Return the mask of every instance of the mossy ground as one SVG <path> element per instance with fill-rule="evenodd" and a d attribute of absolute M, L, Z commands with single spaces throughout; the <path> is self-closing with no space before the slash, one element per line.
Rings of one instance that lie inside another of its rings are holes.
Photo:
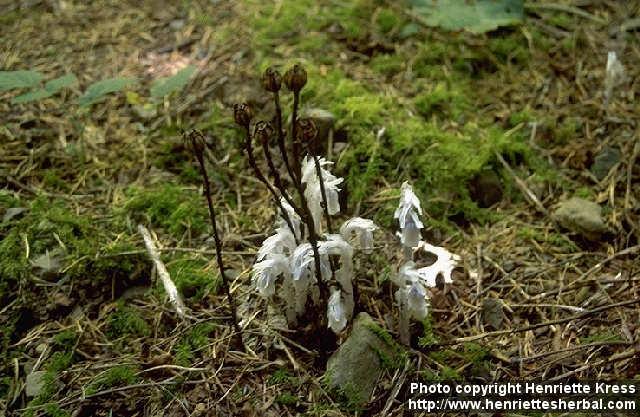
<path fill-rule="evenodd" d="M 574 327 L 557 326 L 445 346 L 455 338 L 479 334 L 485 330 L 481 309 L 483 298 L 502 299 L 506 329 L 570 316 L 572 306 L 587 310 L 637 293 L 637 267 L 623 250 L 638 244 L 638 189 L 635 87 L 637 32 L 621 33 L 617 48 L 629 78 L 606 108 L 602 94 L 606 53 L 612 42 L 598 20 L 621 21 L 634 14 L 615 4 L 585 7 L 588 16 L 533 7 L 523 25 L 479 35 L 423 27 L 397 4 L 378 0 L 257 2 L 201 1 L 132 3 L 112 0 L 105 2 L 28 2 L 0 16 L 3 70 L 37 69 L 48 79 L 72 71 L 81 79 L 79 85 L 54 97 L 26 105 L 9 105 L 13 92 L 0 92 L 0 399 L 0 414 L 63 416 L 80 410 L 87 415 L 128 415 L 141 410 L 163 409 L 176 415 L 214 408 L 210 400 L 223 398 L 215 411 L 223 415 L 257 412 L 322 416 L 347 414 L 322 389 L 313 358 L 288 332 L 277 330 L 249 287 L 249 270 L 257 248 L 272 226 L 274 214 L 268 194 L 254 179 L 239 147 L 239 132 L 232 120 L 231 104 L 247 100 L 262 118 L 271 114 L 270 100 L 261 93 L 258 78 L 264 67 L 302 62 L 310 74 L 302 98 L 304 108 L 322 108 L 335 114 L 334 148 L 329 149 L 337 174 L 345 177 L 344 212 L 371 218 L 382 228 L 377 238 L 381 251 L 359 261 L 360 306 L 393 331 L 392 275 L 401 259 L 395 239 L 393 215 L 402 181 L 411 180 L 424 207 L 425 237 L 463 256 L 463 267 L 454 273 L 454 284 L 432 293 L 430 321 L 413 326 L 416 343 L 408 355 L 423 365 L 408 376 L 434 380 L 534 378 L 562 374 L 623 351 L 637 338 L 636 309 L 617 309 L 614 315 L 581 318 Z M 224 256 L 253 351 L 240 354 L 232 343 L 198 170 L 180 135 L 193 127 L 207 133 L 209 167 L 220 228 L 225 239 Z M 598 242 L 584 242 L 558 227 L 531 202 L 530 191 L 548 212 L 563 197 L 579 196 L 600 202 L 612 233 Z M 188 320 L 176 316 L 153 272 L 136 227 L 141 222 L 156 234 L 162 258 L 191 311 Z M 200 68 L 185 90 L 158 103 L 148 97 L 148 84 L 186 62 Z M 111 76 L 136 76 L 140 82 L 88 109 L 78 108 L 77 97 L 88 84 Z M 624 361 L 581 370 L 575 377 L 637 377 L 638 369 Z M 604 180 L 596 180 L 589 170 L 596 156 L 607 145 L 623 155 Z M 46 373 L 42 394 L 27 399 L 22 382 L 35 364 Z M 380 394 L 362 415 L 380 411 L 391 388 L 381 382 Z M 570 357 L 559 358 L 561 351 L 532 362 L 525 357 L 574 347 Z M 494 189 L 478 188 L 485 175 L 493 180 Z M 494 203 L 481 198 L 489 192 L 499 192 Z M 292 98 L 285 94 L 282 102 L 287 109 Z"/>

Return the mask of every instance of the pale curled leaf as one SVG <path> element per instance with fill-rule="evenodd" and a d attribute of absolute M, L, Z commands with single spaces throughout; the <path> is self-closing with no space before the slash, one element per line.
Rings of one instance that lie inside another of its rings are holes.
<path fill-rule="evenodd" d="M 156 268 L 158 276 L 162 281 L 165 291 L 176 310 L 179 315 L 185 316 L 185 307 L 176 286 L 170 277 L 170 275 L 161 259 L 158 251 L 150 232 L 142 225 L 138 225 L 138 232 L 142 235 L 144 243 L 148 253 Z"/>

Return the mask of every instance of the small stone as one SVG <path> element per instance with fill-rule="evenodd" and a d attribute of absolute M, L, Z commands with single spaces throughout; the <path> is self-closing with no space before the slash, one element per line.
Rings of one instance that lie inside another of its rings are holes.
<path fill-rule="evenodd" d="M 41 370 L 42 371 L 34 371 L 28 374 L 26 378 L 25 387 L 25 392 L 28 397 L 37 397 L 41 392 L 44 385 L 44 377 L 46 372 Z"/>
<path fill-rule="evenodd" d="M 611 169 L 621 160 L 621 154 L 619 150 L 615 148 L 607 146 L 594 158 L 594 162 L 590 169 L 593 175 L 600 181 L 606 177 Z"/>
<path fill-rule="evenodd" d="M 490 298 L 486 298 L 483 300 L 482 311 L 482 315 L 485 325 L 489 326 L 496 330 L 501 330 L 504 319 L 503 303 L 500 299 Z"/>
<path fill-rule="evenodd" d="M 552 217 L 562 226 L 575 233 L 577 233 L 589 240 L 598 240 L 608 229 L 602 217 L 602 209 L 597 203 L 580 198 L 574 197 L 559 204 Z"/>
<path fill-rule="evenodd" d="M 330 389 L 344 396 L 350 403 L 363 405 L 368 402 L 385 366 L 389 366 L 391 362 L 400 361 L 402 350 L 381 327 L 376 324 L 368 314 L 360 313 L 355 320 L 351 334 L 334 354 L 329 359 L 324 379 Z"/>

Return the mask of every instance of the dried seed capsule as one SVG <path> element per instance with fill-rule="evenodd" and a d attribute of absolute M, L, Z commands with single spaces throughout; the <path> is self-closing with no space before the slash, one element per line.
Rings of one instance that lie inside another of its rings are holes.
<path fill-rule="evenodd" d="M 265 71 L 262 78 L 262 85 L 265 90 L 270 92 L 274 92 L 274 93 L 279 91 L 281 87 L 282 77 L 278 70 L 273 67 L 268 67 Z"/>
<path fill-rule="evenodd" d="M 283 78 L 285 84 L 287 88 L 291 91 L 295 92 L 299 92 L 305 85 L 307 81 L 307 74 L 305 69 L 299 64 L 295 64 L 293 67 L 286 71 Z"/>
<path fill-rule="evenodd" d="M 261 143 L 269 143 L 269 141 L 272 137 L 274 133 L 274 129 L 270 123 L 265 121 L 260 121 L 256 123 L 254 130 L 254 139 Z"/>
<path fill-rule="evenodd" d="M 318 134 L 318 130 L 313 120 L 309 118 L 302 118 L 297 120 L 297 138 L 300 142 L 305 143 L 309 146 L 313 144 Z"/>
<path fill-rule="evenodd" d="M 243 127 L 248 128 L 253 115 L 251 109 L 248 104 L 244 103 L 240 104 L 234 104 L 234 116 L 235 122 L 239 125 Z"/>

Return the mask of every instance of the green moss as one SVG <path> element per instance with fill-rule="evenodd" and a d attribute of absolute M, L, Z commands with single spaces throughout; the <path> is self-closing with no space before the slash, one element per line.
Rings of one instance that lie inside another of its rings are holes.
<path fill-rule="evenodd" d="M 373 333 L 388 347 L 391 354 L 389 354 L 385 351 L 376 348 L 372 346 L 379 358 L 383 367 L 387 369 L 398 369 L 403 367 L 407 357 L 407 353 L 392 337 L 388 332 L 381 327 L 375 324 L 371 324 L 366 327 Z"/>
<path fill-rule="evenodd" d="M 126 192 L 128 200 L 120 211 L 120 216 L 131 215 L 138 222 L 150 222 L 153 226 L 162 228 L 177 238 L 189 230 L 194 234 L 200 234 L 207 231 L 207 217 L 205 201 L 195 190 L 191 191 L 174 184 L 166 184 L 148 188 L 130 187 Z"/>
<path fill-rule="evenodd" d="M 438 343 L 439 339 L 437 337 L 434 333 L 432 319 L 430 315 L 426 315 L 428 316 L 422 321 L 423 329 L 423 335 L 420 337 L 418 342 L 421 347 L 428 347 L 437 343 Z"/>
<path fill-rule="evenodd" d="M 444 82 L 439 82 L 429 91 L 420 94 L 414 98 L 414 103 L 418 111 L 423 117 L 428 118 L 435 114 L 458 120 L 462 114 L 469 109 L 469 105 L 466 94 L 460 87 L 456 87 Z"/>
<path fill-rule="evenodd" d="M 130 336 L 143 337 L 151 334 L 151 330 L 148 324 L 136 310 L 121 303 L 119 303 L 115 312 L 111 313 L 107 320 L 108 323 L 106 335 L 111 339 L 116 339 L 125 336 Z"/>
<path fill-rule="evenodd" d="M 383 75 L 387 77 L 391 77 L 400 72 L 404 69 L 405 65 L 403 57 L 393 54 L 379 54 L 374 56 L 369 63 L 370 68 L 374 71 Z"/>
<path fill-rule="evenodd" d="M 571 117 L 567 117 L 559 123 L 555 129 L 553 130 L 554 134 L 554 143 L 559 145 L 568 143 L 573 141 L 577 139 L 578 132 L 581 127 L 581 121 L 577 118 Z"/>
<path fill-rule="evenodd" d="M 75 345 L 78 338 L 76 332 L 71 329 L 67 329 L 55 335 L 53 339 L 55 346 L 63 350 L 68 351 L 72 350 Z"/>
<path fill-rule="evenodd" d="M 180 341 L 175 347 L 175 360 L 178 365 L 189 366 L 194 362 L 197 353 L 207 347 L 210 343 L 210 336 L 213 332 L 215 328 L 214 323 L 200 323 L 195 325 L 192 329 L 183 336 Z"/>
<path fill-rule="evenodd" d="M 278 403 L 287 406 L 291 406 L 296 405 L 298 401 L 298 397 L 294 395 L 290 392 L 286 391 L 281 394 L 278 395 L 275 400 Z"/>
<path fill-rule="evenodd" d="M 509 118 L 509 126 L 514 127 L 522 123 L 528 123 L 534 120 L 534 117 L 529 108 L 516 112 L 512 113 Z"/>
<path fill-rule="evenodd" d="M 68 186 L 66 181 L 60 177 L 60 174 L 54 169 L 49 169 L 44 171 L 42 178 L 44 185 L 49 189 L 68 191 Z"/>
<path fill-rule="evenodd" d="M 463 350 L 461 354 L 465 361 L 475 364 L 481 363 L 490 357 L 489 349 L 479 344 L 471 342 L 463 343 Z"/>
<path fill-rule="evenodd" d="M 287 383 L 291 380 L 292 376 L 286 368 L 280 368 L 275 371 L 267 380 L 268 385 L 277 385 Z"/>
<path fill-rule="evenodd" d="M 489 41 L 488 48 L 501 62 L 505 63 L 512 62 L 522 64 L 528 61 L 530 55 L 529 52 L 527 39 L 519 31 L 502 37 L 494 38 Z"/>
<path fill-rule="evenodd" d="M 49 403 L 44 407 L 45 415 L 51 417 L 70 417 L 71 413 L 62 409 L 58 404 L 54 403 Z"/>
<path fill-rule="evenodd" d="M 139 379 L 137 375 L 139 371 L 138 369 L 128 365 L 118 365 L 96 376 L 89 384 L 87 388 L 87 393 L 90 394 L 106 389 L 114 387 L 130 385 L 136 383 Z"/>
<path fill-rule="evenodd" d="M 45 367 L 45 373 L 43 376 L 43 383 L 42 390 L 38 396 L 28 405 L 40 405 L 49 402 L 54 396 L 58 390 L 59 376 L 60 373 L 67 370 L 73 364 L 73 353 L 57 351 L 53 353 Z"/>
<path fill-rule="evenodd" d="M 398 15 L 393 9 L 387 8 L 382 8 L 378 10 L 378 12 L 375 21 L 378 31 L 385 34 L 397 29 L 405 23 L 405 19 Z"/>
<path fill-rule="evenodd" d="M 218 274 L 215 270 L 205 270 L 207 262 L 203 260 L 183 258 L 168 263 L 167 268 L 180 294 L 187 298 L 203 299 L 209 293 L 216 293 L 220 287 L 221 281 Z"/>
<path fill-rule="evenodd" d="M 571 16 L 565 13 L 557 12 L 556 13 L 550 14 L 547 18 L 548 23 L 554 26 L 556 26 L 566 30 L 574 30 L 574 21 Z"/>
<path fill-rule="evenodd" d="M 619 342 L 624 341 L 624 338 L 614 330 L 608 329 L 601 331 L 595 332 L 591 335 L 579 338 L 581 344 L 586 344 L 602 342 Z"/>
<path fill-rule="evenodd" d="M 338 128 L 348 131 L 349 147 L 339 156 L 337 173 L 346 179 L 349 191 L 350 205 L 355 205 L 371 194 L 371 190 L 384 186 L 381 178 L 413 179 L 414 188 L 422 196 L 429 215 L 437 220 L 460 215 L 469 220 L 483 222 L 492 220 L 491 211 L 481 209 L 471 200 L 466 183 L 484 169 L 489 169 L 496 165 L 495 153 L 501 153 L 509 159 L 514 154 L 526 164 L 535 157 L 526 144 L 524 135 L 504 131 L 491 125 L 484 126 L 472 121 L 454 128 L 443 128 L 438 120 L 412 116 L 408 107 L 394 97 L 383 95 L 360 82 L 351 79 L 336 69 L 323 76 L 310 69 L 309 87 L 304 90 L 303 98 L 305 102 L 317 103 L 333 112 L 338 120 Z M 461 117 L 470 111 L 465 92 L 467 88 L 464 83 L 441 83 L 432 90 L 421 94 L 414 100 L 426 115 L 436 111 Z M 393 205 L 389 205 L 389 212 L 379 212 L 379 218 L 391 218 Z M 381 138 L 375 134 L 383 126 L 386 130 Z"/>

